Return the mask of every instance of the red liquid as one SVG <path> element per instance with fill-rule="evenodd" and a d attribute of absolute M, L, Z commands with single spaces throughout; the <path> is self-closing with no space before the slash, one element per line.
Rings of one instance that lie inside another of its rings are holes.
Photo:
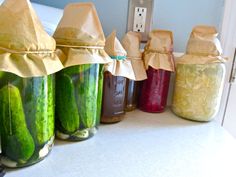
<path fill-rule="evenodd" d="M 152 69 L 154 68 L 150 67 L 148 68 L 147 73 L 148 79 L 144 81 L 142 86 L 141 93 L 139 101 L 139 107 L 142 111 L 154 113 L 157 112 L 163 112 L 165 109 L 167 102 L 168 92 L 171 73 L 170 71 Z"/>

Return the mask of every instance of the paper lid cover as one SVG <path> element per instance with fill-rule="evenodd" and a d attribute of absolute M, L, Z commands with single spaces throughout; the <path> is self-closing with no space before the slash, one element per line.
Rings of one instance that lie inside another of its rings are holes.
<path fill-rule="evenodd" d="M 103 31 L 102 26 L 98 17 L 95 7 L 92 3 L 70 3 L 65 7 L 63 16 L 54 34 L 54 36 L 55 40 L 56 38 L 57 44 L 64 44 L 80 46 L 104 46 L 105 44 L 105 37 Z"/>
<path fill-rule="evenodd" d="M 135 58 L 137 59 L 141 59 L 142 55 L 141 51 L 140 50 L 140 44 L 141 38 L 141 34 L 137 32 L 135 32 L 129 31 L 131 32 L 126 33 L 122 41 L 122 44 L 127 53 L 127 57 L 131 59 Z"/>
<path fill-rule="evenodd" d="M 0 62 L 0 71 L 10 72 L 18 75 L 22 77 L 31 77 L 42 76 L 54 73 L 63 68 L 62 64 L 54 52 L 56 47 L 55 40 L 47 34 L 33 9 L 31 4 L 29 0 L 5 0 L 0 7 Z"/>
<path fill-rule="evenodd" d="M 146 46 L 145 47 L 144 57 L 144 61 L 146 69 L 150 68 L 148 67 L 150 66 L 155 69 L 161 69 L 169 71 L 175 71 L 175 66 L 173 58 L 173 53 L 172 55 L 173 49 L 173 35 L 171 31 L 161 30 L 155 30 L 151 32 L 149 36 L 150 38 Z"/>
<path fill-rule="evenodd" d="M 145 50 L 154 51 L 161 53 L 166 53 L 173 52 L 173 35 L 171 31 L 161 30 L 152 30 L 154 31 L 150 32 L 149 37 L 150 38 L 145 48 Z"/>
<path fill-rule="evenodd" d="M 116 31 L 114 31 L 107 37 L 105 45 L 105 50 L 108 55 L 112 57 L 113 56 L 126 56 L 127 54 L 127 53 L 116 36 Z"/>
<path fill-rule="evenodd" d="M 222 55 L 222 50 L 220 42 L 218 38 L 217 39 L 218 34 L 216 28 L 211 26 L 198 26 L 194 27 L 190 36 L 190 38 L 187 45 L 187 49 L 186 54 L 205 55 L 218 56 Z"/>

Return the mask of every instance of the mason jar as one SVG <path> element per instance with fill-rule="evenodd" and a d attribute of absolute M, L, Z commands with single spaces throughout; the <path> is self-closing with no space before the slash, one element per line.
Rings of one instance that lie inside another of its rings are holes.
<path fill-rule="evenodd" d="M 86 64 L 82 65 L 72 66 L 61 71 L 56 74 L 56 136 L 60 139 L 72 141 L 80 141 L 85 140 L 95 135 L 97 131 L 97 127 L 100 111 L 101 113 L 101 107 L 100 102 L 102 94 L 101 84 L 103 81 L 102 75 L 103 69 L 99 69 L 104 66 L 99 64 Z"/>
<path fill-rule="evenodd" d="M 1 163 L 8 167 L 22 167 L 31 165 L 43 159 L 48 155 L 52 148 L 54 140 L 54 89 L 54 77 L 53 75 L 38 77 L 22 78 L 14 74 L 4 72 L 0 72 L 0 123 L 1 145 L 2 152 L 1 155 Z"/>
<path fill-rule="evenodd" d="M 175 114 L 183 118 L 192 120 L 197 121 L 209 121 L 213 119 L 219 111 L 221 96 L 222 96 L 224 79 L 225 75 L 225 63 L 210 63 L 208 64 L 177 64 L 176 78 L 173 99 L 172 109 Z"/>
<path fill-rule="evenodd" d="M 161 69 L 155 69 L 150 66 L 149 67 L 147 71 L 147 80 L 144 80 L 142 85 L 140 98 L 139 101 L 139 109 L 146 112 L 155 113 L 159 113 L 164 111 L 167 103 L 168 93 L 171 74 L 171 73 L 172 72 Z"/>
<path fill-rule="evenodd" d="M 125 109 L 125 98 L 126 82 L 126 78 L 121 76 L 114 76 L 108 71 L 107 70 L 104 74 L 104 81 L 102 110 L 101 122 L 104 123 L 115 123 L 120 121 L 124 119 Z"/>

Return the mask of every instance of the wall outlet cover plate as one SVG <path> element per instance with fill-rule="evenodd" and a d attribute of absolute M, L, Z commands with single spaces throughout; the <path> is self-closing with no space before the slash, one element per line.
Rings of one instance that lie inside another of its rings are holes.
<path fill-rule="evenodd" d="M 142 38 L 141 42 L 147 42 L 149 33 L 151 30 L 153 14 L 153 10 L 154 0 L 129 0 L 129 8 L 128 17 L 127 32 L 129 31 L 133 31 L 140 32 L 142 36 Z"/>

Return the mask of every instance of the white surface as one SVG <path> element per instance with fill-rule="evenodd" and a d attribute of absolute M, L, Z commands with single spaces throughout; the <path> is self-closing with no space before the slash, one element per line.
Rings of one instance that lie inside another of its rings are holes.
<path fill-rule="evenodd" d="M 236 140 L 215 122 L 205 123 L 201 123 L 193 122 L 181 119 L 173 115 L 170 111 L 160 114 L 149 114 L 137 111 L 126 114 L 125 120 L 117 124 L 109 125 L 102 125 L 96 136 L 89 140 L 77 143 L 72 143 L 57 141 L 52 153 L 43 161 L 33 166 L 13 171 L 8 172 L 6 177 L 236 177 L 235 167 L 236 161 Z"/>

